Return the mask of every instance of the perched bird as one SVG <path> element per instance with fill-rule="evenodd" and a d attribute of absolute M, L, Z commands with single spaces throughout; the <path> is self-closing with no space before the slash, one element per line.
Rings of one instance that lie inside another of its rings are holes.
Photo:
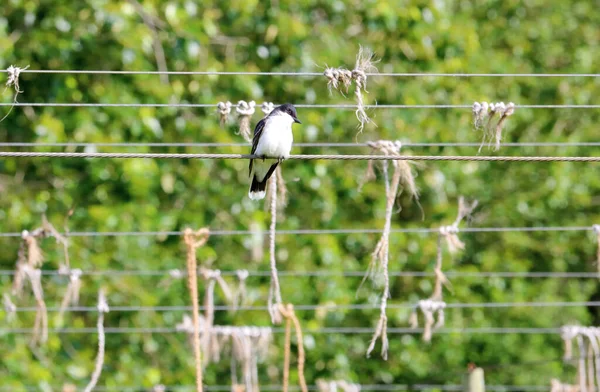
<path fill-rule="evenodd" d="M 279 163 L 284 159 L 289 157 L 293 141 L 292 126 L 293 123 L 302 123 L 298 120 L 295 107 L 291 104 L 283 104 L 273 109 L 270 113 L 257 123 L 254 132 L 251 154 L 262 157 L 257 159 L 250 159 L 249 168 L 249 175 L 251 178 L 251 183 L 249 191 L 249 198 L 253 200 L 259 200 L 264 198 L 267 181 L 274 172 Z"/>

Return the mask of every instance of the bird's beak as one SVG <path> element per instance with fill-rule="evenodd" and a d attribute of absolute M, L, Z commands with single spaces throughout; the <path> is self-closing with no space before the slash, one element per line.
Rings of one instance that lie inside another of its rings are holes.
<path fill-rule="evenodd" d="M 298 118 L 294 118 L 294 122 L 300 124 L 302 124 L 300 120 Z"/>

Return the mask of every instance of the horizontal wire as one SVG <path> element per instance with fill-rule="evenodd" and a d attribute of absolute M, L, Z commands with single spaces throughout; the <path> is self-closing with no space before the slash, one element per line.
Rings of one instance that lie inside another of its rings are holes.
<path fill-rule="evenodd" d="M 579 278 L 600 279 L 600 273 L 588 272 L 470 272 L 444 271 L 445 276 L 453 278 L 541 278 L 574 279 Z M 147 276 L 172 277 L 172 270 L 107 270 L 87 271 L 83 270 L 82 276 L 116 277 L 125 276 L 132 276 L 136 277 Z M 278 271 L 278 277 L 285 277 L 304 278 L 317 277 L 364 277 L 365 271 L 324 271 Z M 411 271 L 390 271 L 388 276 L 395 277 L 435 277 L 435 272 Z M 69 277 L 57 270 L 41 270 L 42 276 L 60 276 L 66 279 Z M 267 277 L 271 276 L 270 271 L 248 271 L 248 277 Z M 0 270 L 0 276 L 12 276 L 16 274 L 15 270 Z M 237 276 L 237 271 L 230 271 L 220 270 L 221 276 Z M 181 270 L 177 270 L 181 277 L 186 276 L 186 271 Z"/>
<path fill-rule="evenodd" d="M 353 384 L 359 386 L 360 391 L 404 391 L 427 390 L 432 389 L 446 391 L 464 391 L 464 385 L 460 384 Z M 535 392 L 545 392 L 549 389 L 548 385 L 492 385 L 486 384 L 486 390 L 494 392 L 516 392 L 520 391 Z M 148 392 L 151 388 L 139 386 L 116 386 L 106 387 L 98 386 L 93 389 L 97 391 L 130 392 Z M 169 386 L 165 385 L 165 391 L 196 391 L 196 385 L 173 385 Z M 204 385 L 203 389 L 207 391 L 219 391 L 226 392 L 231 391 L 232 385 Z M 260 390 L 272 392 L 283 390 L 283 385 L 268 384 L 270 385 L 260 385 Z M 39 386 L 23 386 L 19 385 L 19 390 L 32 391 L 40 391 Z M 12 391 L 15 387 L 0 386 L 0 391 Z M 291 385 L 287 388 L 292 391 L 300 391 L 300 386 Z M 309 385 L 307 390 L 314 391 L 321 390 L 315 385 Z M 62 385 L 55 385 L 51 390 L 61 390 Z"/>
<path fill-rule="evenodd" d="M 70 70 L 66 69 L 52 70 L 21 69 L 20 73 L 55 74 L 99 74 L 122 75 L 195 75 L 218 76 L 236 75 L 259 76 L 300 76 L 305 77 L 324 76 L 322 72 L 304 72 L 264 71 L 162 71 L 118 70 Z M 382 73 L 366 73 L 367 76 L 390 77 L 546 77 L 600 77 L 600 74 L 592 73 L 452 73 L 418 72 L 411 73 L 405 72 L 386 72 Z M 1 69 L 0 73 L 6 73 L 7 69 Z"/>
<path fill-rule="evenodd" d="M 34 102 L 1 102 L 0 106 L 13 107 L 129 107 L 133 108 L 156 107 L 174 107 L 197 108 L 217 108 L 217 104 L 185 103 L 88 103 L 66 102 L 46 102 L 42 103 Z M 403 104 L 381 104 L 377 105 L 362 105 L 367 109 L 473 109 L 472 104 L 415 104 L 411 105 Z M 528 109 L 600 109 L 600 104 L 528 104 L 515 104 L 515 108 Z M 295 108 L 334 109 L 356 109 L 357 105 L 347 104 L 294 104 Z"/>
<path fill-rule="evenodd" d="M 583 231 L 594 231 L 593 226 L 556 226 L 522 227 L 468 227 L 460 229 L 459 232 L 464 233 L 503 232 L 560 232 Z M 106 236 L 111 237 L 134 236 L 180 236 L 185 233 L 182 231 L 129 231 L 119 232 L 115 231 L 97 232 L 80 232 L 75 231 L 67 233 L 69 237 L 89 237 Z M 322 235 L 329 234 L 334 235 L 357 234 L 377 234 L 383 231 L 380 229 L 298 229 L 294 230 L 277 230 L 276 235 Z M 258 235 L 267 235 L 270 231 L 262 230 L 210 230 L 210 236 L 217 236 Z M 439 228 L 419 228 L 391 229 L 389 233 L 420 233 L 424 234 L 439 233 L 440 229 Z M 0 237 L 21 237 L 23 233 L 17 232 L 0 232 Z"/>
<path fill-rule="evenodd" d="M 560 308 L 586 306 L 593 307 L 600 307 L 600 301 L 563 302 L 509 302 L 503 303 L 497 302 L 483 303 L 446 303 L 446 309 L 501 308 L 519 308 L 526 307 L 539 308 L 543 307 L 552 308 Z M 301 311 L 330 310 L 373 310 L 381 308 L 379 304 L 332 304 L 327 303 L 319 305 L 307 304 L 295 304 L 293 309 Z M 110 305 L 111 312 L 184 312 L 193 310 L 191 306 L 116 306 Z M 62 309 L 66 312 L 97 312 L 97 306 L 75 306 Z M 235 309 L 237 311 L 259 311 L 268 310 L 269 308 L 265 306 L 240 306 Z M 390 304 L 386 305 L 388 309 L 411 309 L 416 307 L 416 304 Z M 17 307 L 16 312 L 36 312 L 40 309 L 36 307 Z M 212 308 L 216 311 L 229 311 L 233 310 L 232 306 L 216 305 Z M 49 312 L 57 312 L 61 311 L 61 307 L 49 307 L 45 310 Z M 199 310 L 205 310 L 205 306 L 200 306 Z"/>
<path fill-rule="evenodd" d="M 600 162 L 600 156 L 594 157 L 569 156 L 565 157 L 561 156 L 421 156 L 395 155 L 391 156 L 379 155 L 306 155 L 291 155 L 286 159 L 291 160 L 390 160 L 417 161 L 491 161 L 514 162 Z M 111 153 L 89 152 L 0 152 L 0 157 L 39 157 L 62 158 L 98 158 L 131 159 L 141 158 L 156 159 L 261 159 L 258 155 L 244 154 L 220 154 L 198 153 Z"/>
<path fill-rule="evenodd" d="M 444 328 L 436 329 L 435 334 L 559 334 L 562 328 L 520 327 L 510 328 L 504 327 L 483 327 L 479 328 Z M 174 333 L 186 333 L 174 327 L 105 327 L 105 333 L 110 334 L 122 334 L 155 333 L 167 334 Z M 371 334 L 376 330 L 372 328 L 354 327 L 325 327 L 317 329 L 310 329 L 304 330 L 305 334 Z M 97 334 L 97 328 L 49 328 L 48 333 L 69 334 Z M 422 334 L 423 328 L 387 328 L 388 334 Z M 30 334 L 34 332 L 34 328 L 0 328 L 0 335 L 13 334 Z M 279 334 L 284 332 L 284 328 L 271 328 L 271 332 Z"/>
<path fill-rule="evenodd" d="M 132 142 L 110 143 L 80 143 L 74 142 L 56 143 L 34 142 L 0 142 L 0 147 L 166 147 L 248 147 L 249 143 L 221 143 L 217 142 L 195 143 L 144 143 Z M 499 144 L 502 147 L 600 147 L 600 142 L 512 142 Z M 459 142 L 437 143 L 402 142 L 402 147 L 480 147 L 482 143 L 463 143 Z M 369 143 L 335 143 L 317 142 L 313 143 L 308 142 L 304 143 L 295 143 L 293 147 L 336 147 L 347 148 L 370 147 Z"/>

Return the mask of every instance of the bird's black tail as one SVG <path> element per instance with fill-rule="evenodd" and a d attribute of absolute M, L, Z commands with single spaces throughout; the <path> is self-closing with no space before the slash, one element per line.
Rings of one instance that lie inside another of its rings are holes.
<path fill-rule="evenodd" d="M 267 183 L 269 179 L 277 167 L 278 163 L 274 163 L 269 169 L 262 181 L 258 179 L 257 173 L 253 174 L 249 192 L 248 195 L 250 199 L 255 200 L 259 200 L 264 198 L 266 194 L 266 189 Z"/>

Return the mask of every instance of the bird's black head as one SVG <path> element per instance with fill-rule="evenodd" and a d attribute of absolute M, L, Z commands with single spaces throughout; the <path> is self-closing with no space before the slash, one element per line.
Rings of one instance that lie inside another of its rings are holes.
<path fill-rule="evenodd" d="M 275 108 L 272 113 L 281 112 L 285 113 L 289 115 L 293 118 L 295 123 L 297 123 L 301 124 L 300 120 L 297 117 L 296 109 L 295 108 L 292 104 L 286 103 Z"/>

